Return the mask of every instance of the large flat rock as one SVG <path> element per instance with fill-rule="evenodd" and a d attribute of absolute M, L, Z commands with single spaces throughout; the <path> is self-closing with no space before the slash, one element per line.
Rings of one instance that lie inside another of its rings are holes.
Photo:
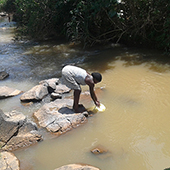
<path fill-rule="evenodd" d="M 0 146 L 1 150 L 12 151 L 12 150 L 16 150 L 20 148 L 27 147 L 38 142 L 38 141 L 42 140 L 42 137 L 38 129 L 37 125 L 33 122 L 29 120 L 21 113 L 17 111 L 15 111 L 4 113 L 1 109 L 0 112 Z"/>
<path fill-rule="evenodd" d="M 86 111 L 82 113 L 74 113 L 74 112 L 71 108 L 73 104 L 73 100 L 71 99 L 59 99 L 52 102 L 48 103 L 42 106 L 38 111 L 34 113 L 34 117 L 37 119 L 38 123 L 40 126 L 45 128 L 49 131 L 55 133 L 60 133 L 66 132 L 76 127 L 85 122 L 87 118 L 85 117 L 89 114 Z"/>

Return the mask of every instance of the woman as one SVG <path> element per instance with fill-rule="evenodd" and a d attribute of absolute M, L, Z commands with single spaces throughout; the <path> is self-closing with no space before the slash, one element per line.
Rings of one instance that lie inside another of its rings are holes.
<path fill-rule="evenodd" d="M 75 66 L 67 65 L 62 70 L 62 79 L 64 84 L 68 87 L 74 90 L 74 99 L 73 108 L 76 113 L 80 112 L 79 111 L 79 101 L 81 90 L 80 84 L 81 85 L 88 85 L 89 87 L 90 94 L 93 101 L 94 101 L 95 105 L 99 107 L 100 106 L 100 102 L 98 100 L 94 91 L 95 84 L 101 82 L 102 78 L 101 74 L 96 72 L 90 74 L 83 69 Z"/>

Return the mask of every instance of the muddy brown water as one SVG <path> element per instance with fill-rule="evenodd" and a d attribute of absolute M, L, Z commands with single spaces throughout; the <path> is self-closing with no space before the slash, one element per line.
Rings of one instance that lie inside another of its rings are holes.
<path fill-rule="evenodd" d="M 60 76 L 62 65 L 69 63 L 76 63 L 90 72 L 95 71 L 101 72 L 103 76 L 103 81 L 96 86 L 104 88 L 103 93 L 99 96 L 99 100 L 107 107 L 104 113 L 96 113 L 91 117 L 89 117 L 86 123 L 58 137 L 49 133 L 42 129 L 41 131 L 45 140 L 33 146 L 13 152 L 20 161 L 21 170 L 51 170 L 67 164 L 76 163 L 90 164 L 104 170 L 162 170 L 170 166 L 170 130 L 169 126 L 170 114 L 170 90 L 169 86 L 170 78 L 170 67 L 168 59 L 159 52 L 154 50 L 149 50 L 136 48 L 118 47 L 111 45 L 107 47 L 98 47 L 88 50 L 81 50 L 77 48 L 73 48 L 66 43 L 62 42 L 43 42 L 39 43 L 22 41 L 18 42 L 13 41 L 13 27 L 0 26 L 0 69 L 9 72 L 10 76 L 6 79 L 0 82 L 0 86 L 5 85 L 17 88 L 24 91 L 29 90 L 41 80 L 48 78 Z M 29 119 L 33 120 L 32 115 L 43 103 L 37 103 L 30 106 L 24 106 L 20 103 L 19 96 L 16 97 L 0 100 L 0 107 L 3 111 L 18 110 L 27 115 Z M 99 145 L 101 145 L 107 149 L 108 153 L 100 155 L 94 155 L 89 151 Z M 90 99 L 82 101 L 87 108 L 94 105 Z M 89 90 L 87 87 L 83 87 L 83 91 Z"/>

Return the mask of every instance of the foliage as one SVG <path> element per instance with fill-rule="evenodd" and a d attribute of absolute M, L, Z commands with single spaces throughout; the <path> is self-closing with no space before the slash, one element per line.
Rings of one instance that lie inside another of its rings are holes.
<path fill-rule="evenodd" d="M 0 0 L 1 1 L 6 1 L 6 7 L 12 4 L 16 5 L 10 9 L 16 12 L 17 20 L 23 33 L 34 38 L 42 39 L 51 37 L 55 38 L 62 35 L 67 37 L 73 41 L 78 41 L 82 42 L 86 45 L 93 45 L 96 43 L 103 43 L 111 41 L 116 42 L 124 42 L 130 44 L 141 44 L 162 49 L 168 52 L 170 51 L 170 5 L 169 0 L 123 0 L 119 1 L 115 0 L 42 0 Z"/>
<path fill-rule="evenodd" d="M 0 0 L 0 7 L 1 11 L 6 11 L 8 13 L 13 13 L 15 10 L 15 3 L 14 5 L 15 0 Z"/>
<path fill-rule="evenodd" d="M 65 21 L 67 17 L 68 16 L 64 17 L 62 6 L 63 4 L 58 3 L 61 1 L 51 0 L 15 0 L 15 2 L 17 9 L 18 23 L 19 21 L 20 26 L 22 26 L 22 31 L 27 34 L 35 38 L 40 38 L 42 39 L 51 36 L 53 36 L 60 33 L 62 28 L 63 28 L 63 24 L 67 21 Z"/>
<path fill-rule="evenodd" d="M 123 11 L 123 16 L 121 16 L 121 20 L 123 20 L 119 23 L 119 27 L 123 28 L 122 32 L 121 33 L 122 38 L 129 42 L 134 42 L 138 44 L 141 44 L 150 45 L 156 48 L 164 49 L 168 52 L 170 50 L 169 46 L 170 40 L 169 28 L 170 24 L 170 4 L 168 0 L 160 1 L 162 0 L 129 0 L 131 1 L 124 0 L 124 3 L 120 4 L 119 9 Z"/>
<path fill-rule="evenodd" d="M 71 17 L 71 19 L 69 23 L 68 21 L 67 28 L 67 35 L 71 37 L 71 39 L 75 40 L 79 40 L 82 42 L 91 44 L 103 42 L 101 41 L 105 40 L 103 41 L 108 41 L 111 36 L 113 40 L 114 32 L 114 28 L 110 26 L 113 26 L 111 18 L 116 18 L 117 15 L 116 10 L 117 0 L 102 0 L 90 1 L 86 0 L 88 1 L 77 1 L 77 3 L 74 3 L 74 9 L 70 11 Z"/>
<path fill-rule="evenodd" d="M 2 9 L 3 4 L 4 6 L 5 1 L 6 0 L 0 0 L 0 12 Z"/>

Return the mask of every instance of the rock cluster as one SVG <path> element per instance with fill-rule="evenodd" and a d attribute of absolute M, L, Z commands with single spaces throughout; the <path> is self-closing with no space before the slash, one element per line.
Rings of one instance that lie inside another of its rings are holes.
<path fill-rule="evenodd" d="M 28 91 L 21 95 L 20 100 L 23 102 L 31 102 L 29 101 L 36 102 L 41 101 L 43 98 L 49 94 L 53 94 L 51 95 L 53 100 L 59 98 L 61 99 L 62 98 L 61 94 L 70 92 L 71 89 L 68 88 L 64 85 L 60 83 L 59 85 L 59 79 L 57 78 L 51 78 L 53 79 L 44 80 L 39 83 L 39 85 L 37 85 Z"/>
<path fill-rule="evenodd" d="M 12 153 L 4 151 L 12 151 L 20 148 L 27 147 L 38 142 L 42 140 L 43 138 L 37 126 L 37 124 L 41 127 L 52 133 L 61 134 L 66 132 L 72 129 L 77 127 L 86 121 L 89 114 L 86 110 L 85 112 L 82 106 L 82 113 L 75 113 L 72 109 L 73 99 L 69 98 L 63 98 L 63 94 L 69 93 L 71 89 L 67 88 L 65 85 L 61 84 L 59 78 L 51 78 L 53 79 L 44 80 L 42 81 L 31 89 L 25 92 L 4 86 L 0 87 L 0 99 L 11 97 L 21 94 L 20 101 L 23 103 L 30 102 L 28 103 L 38 102 L 42 100 L 48 96 L 51 98 L 50 102 L 44 104 L 37 111 L 33 113 L 33 117 L 35 118 L 35 122 L 30 121 L 25 115 L 20 112 L 14 110 L 5 114 L 1 109 L 0 112 L 0 159 L 0 169 L 6 169 L 19 170 L 19 162 L 15 156 Z M 77 170 L 81 169 L 88 170 L 98 170 L 100 169 L 87 165 L 72 164 L 61 167 L 55 170 Z"/>
<path fill-rule="evenodd" d="M 34 117 L 40 127 L 45 128 L 50 132 L 60 134 L 68 131 L 78 126 L 83 123 L 87 120 L 88 112 L 76 113 L 71 109 L 73 104 L 73 99 L 62 99 L 62 94 L 70 92 L 71 89 L 68 88 L 64 85 L 59 83 L 59 78 L 51 78 L 53 79 L 44 80 L 42 81 L 31 89 L 22 94 L 20 97 L 21 102 L 37 102 L 42 100 L 48 95 L 53 94 L 52 101 L 43 105 L 40 109 L 33 114 Z M 26 116 L 21 113 L 17 111 L 13 111 L 9 113 L 5 113 L 0 109 L 0 142 L 1 150 L 15 150 L 22 147 L 28 146 L 32 144 L 42 140 L 42 136 L 39 133 L 36 123 L 29 121 Z M 0 99 L 15 96 L 23 92 L 4 86 L 0 88 Z M 53 96 L 60 96 L 61 96 L 59 100 L 55 100 Z"/>
<path fill-rule="evenodd" d="M 1 109 L 0 111 L 0 142 L 1 150 L 12 151 L 23 147 L 32 145 L 32 144 L 42 140 L 42 137 L 39 132 L 36 124 L 28 120 L 25 115 L 17 111 L 13 111 L 8 113 L 4 113 Z"/>

